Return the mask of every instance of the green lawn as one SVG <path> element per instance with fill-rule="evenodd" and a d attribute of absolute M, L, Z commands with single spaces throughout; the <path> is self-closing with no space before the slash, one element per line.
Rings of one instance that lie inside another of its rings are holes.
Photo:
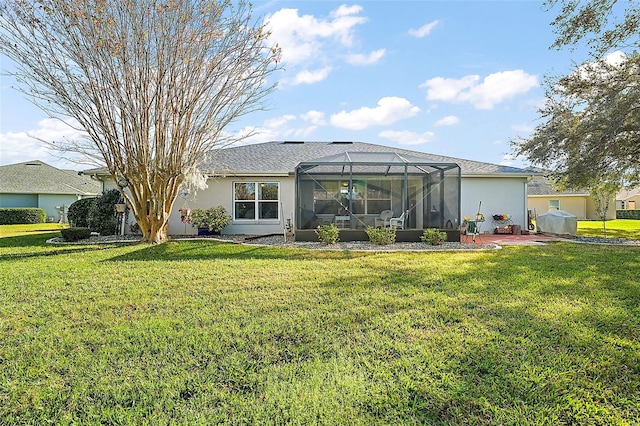
<path fill-rule="evenodd" d="M 640 248 L 561 243 L 544 246 L 514 246 L 495 251 L 406 253 L 329 252 L 266 248 L 202 241 L 181 241 L 155 246 L 122 244 L 51 246 L 43 243 L 51 234 L 0 237 L 0 424 L 350 424 L 636 424 L 640 416 Z"/>
<path fill-rule="evenodd" d="M 606 229 L 606 237 L 611 237 L 626 238 L 636 240 L 640 240 L 640 220 L 623 219 L 625 220 L 610 220 L 605 222 L 604 227 L 602 221 L 578 221 L 578 235 L 589 236 L 596 236 L 601 237 L 605 236 L 604 230 Z"/>

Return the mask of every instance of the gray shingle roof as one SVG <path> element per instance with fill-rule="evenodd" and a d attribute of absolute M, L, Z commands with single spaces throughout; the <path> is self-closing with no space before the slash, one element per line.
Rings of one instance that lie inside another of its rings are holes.
<path fill-rule="evenodd" d="M 79 176 L 75 171 L 59 169 L 37 160 L 10 165 L 0 166 L 0 193 L 29 194 L 68 194 L 89 196 L 98 194 L 101 190 L 101 185 L 87 176 Z"/>
<path fill-rule="evenodd" d="M 640 188 L 635 188 L 631 189 L 625 189 L 620 191 L 616 196 L 616 200 L 626 200 L 626 199 L 634 197 L 640 194 Z"/>
<path fill-rule="evenodd" d="M 462 176 L 490 175 L 529 176 L 540 174 L 532 169 L 524 169 L 431 154 L 379 145 L 360 142 L 343 143 L 327 142 L 287 142 L 275 141 L 265 143 L 255 144 L 226 148 L 218 151 L 213 159 L 204 167 L 204 171 L 214 174 L 249 174 L 253 175 L 262 173 L 269 174 L 293 174 L 298 163 L 316 160 L 347 152 L 393 152 L 403 155 L 417 157 L 426 161 L 438 163 L 456 163 L 460 166 Z"/>
<path fill-rule="evenodd" d="M 561 195 L 589 195 L 589 192 L 585 190 L 567 190 L 561 191 L 555 188 L 552 182 L 548 178 L 544 177 L 537 177 L 530 180 L 527 185 L 527 191 L 528 195 L 532 196 Z"/>

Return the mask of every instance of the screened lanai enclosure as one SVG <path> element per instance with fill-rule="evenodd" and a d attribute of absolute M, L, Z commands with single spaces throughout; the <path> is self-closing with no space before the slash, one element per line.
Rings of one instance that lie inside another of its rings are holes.
<path fill-rule="evenodd" d="M 418 241 L 424 229 L 433 228 L 449 230 L 453 240 L 460 221 L 460 199 L 461 177 L 460 167 L 454 163 L 440 163 L 428 161 L 422 158 L 389 152 L 347 152 L 300 164 L 296 167 L 296 240 L 317 240 L 315 231 L 319 225 L 334 224 L 340 229 L 340 241 L 369 240 L 365 230 L 369 227 L 395 227 L 397 241 Z"/>

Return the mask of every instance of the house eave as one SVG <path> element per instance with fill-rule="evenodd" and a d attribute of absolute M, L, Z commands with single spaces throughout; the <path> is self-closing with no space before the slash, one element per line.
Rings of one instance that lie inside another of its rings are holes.
<path fill-rule="evenodd" d="M 245 171 L 223 171 L 225 172 L 208 173 L 207 176 L 211 178 L 241 177 L 290 177 L 294 176 L 294 172 L 267 172 Z"/>
<path fill-rule="evenodd" d="M 461 176 L 463 178 L 528 178 L 526 179 L 536 176 L 535 174 L 523 173 L 467 173 L 469 174 L 462 173 Z"/>
<path fill-rule="evenodd" d="M 572 194 L 540 194 L 532 195 L 534 194 L 529 194 L 526 196 L 533 198 L 541 198 L 556 197 L 560 198 L 565 197 L 585 197 L 591 195 L 587 193 L 574 193 Z"/>

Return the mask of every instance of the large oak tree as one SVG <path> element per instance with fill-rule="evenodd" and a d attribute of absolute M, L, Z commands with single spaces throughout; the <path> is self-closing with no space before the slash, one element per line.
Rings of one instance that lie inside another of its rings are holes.
<path fill-rule="evenodd" d="M 583 42 L 589 47 L 590 57 L 585 63 L 577 64 L 571 74 L 564 76 L 546 77 L 546 104 L 538 110 L 542 121 L 529 138 L 512 142 L 515 154 L 526 157 L 533 163 L 553 170 L 555 176 L 564 186 L 576 188 L 593 186 L 603 182 L 633 185 L 640 183 L 640 58 L 637 50 L 640 46 L 640 7 L 635 2 L 619 2 L 611 0 L 551 0 L 546 3 L 549 8 L 560 6 L 559 14 L 552 24 L 557 36 L 553 48 L 573 48 Z"/>
<path fill-rule="evenodd" d="M 5 0 L 0 7 L 0 51 L 16 63 L 15 77 L 22 85 L 18 88 L 52 117 L 75 119 L 87 135 L 87 139 L 57 142 L 58 149 L 81 154 L 105 165 L 114 180 L 128 185 L 123 193 L 143 234 L 143 241 L 159 243 L 165 241 L 169 216 L 181 187 L 201 176 L 200 167 L 210 153 L 233 141 L 224 131 L 226 126 L 241 116 L 264 107 L 262 100 L 275 87 L 267 82 L 269 74 L 278 69 L 279 50 L 268 44 L 268 33 L 263 23 L 252 16 L 252 7 L 243 1 L 185 0 L 40 0 Z"/>

